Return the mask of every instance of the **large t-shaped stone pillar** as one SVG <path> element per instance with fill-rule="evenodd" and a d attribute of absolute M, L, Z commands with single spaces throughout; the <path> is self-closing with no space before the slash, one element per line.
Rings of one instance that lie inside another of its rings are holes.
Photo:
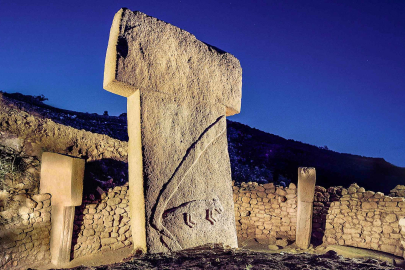
<path fill-rule="evenodd" d="M 315 168 L 307 167 L 299 167 L 298 170 L 298 183 L 297 188 L 298 196 L 297 217 L 296 240 L 296 244 L 299 248 L 303 249 L 307 249 L 309 247 L 311 238 L 312 228 L 313 205 L 315 188 L 316 178 L 316 172 Z"/>
<path fill-rule="evenodd" d="M 51 262 L 55 265 L 62 265 L 70 261 L 70 257 L 75 207 L 81 205 L 83 190 L 83 183 L 85 160 L 68 156 L 52 153 L 44 152 L 42 156 L 41 167 L 40 193 L 49 193 L 52 195 L 51 200 L 52 207 L 51 214 L 51 238 L 50 242 Z"/>
<path fill-rule="evenodd" d="M 127 9 L 121 9 L 115 16 L 112 24 L 106 58 L 104 78 L 104 88 L 111 92 L 127 97 L 129 145 L 129 187 L 132 234 L 135 248 L 156 252 L 164 252 L 197 246 L 208 243 L 221 243 L 233 247 L 237 247 L 231 180 L 231 174 L 226 135 L 226 116 L 240 112 L 241 94 L 241 69 L 239 61 L 232 55 L 200 41 L 193 35 L 174 26 L 139 12 L 133 12 Z"/>

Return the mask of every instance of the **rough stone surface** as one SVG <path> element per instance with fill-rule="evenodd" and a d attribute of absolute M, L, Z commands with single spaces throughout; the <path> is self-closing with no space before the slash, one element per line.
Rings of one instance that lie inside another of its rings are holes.
<path fill-rule="evenodd" d="M 312 231 L 312 226 L 313 204 L 315 190 L 316 174 L 315 168 L 300 167 L 298 170 L 298 190 L 297 194 L 298 198 L 297 213 L 297 222 L 296 243 L 299 248 L 306 249 L 308 248 L 310 243 Z"/>
<path fill-rule="evenodd" d="M 128 186 L 126 183 L 124 186 L 118 186 L 110 190 L 104 198 L 100 201 L 96 201 L 84 200 L 80 207 L 76 207 L 72 245 L 72 257 L 77 258 L 106 250 L 115 250 L 132 244 L 131 226 L 128 211 L 129 213 L 128 197 L 129 199 Z M 117 205 L 115 209 L 106 207 L 116 200 L 116 198 L 120 198 L 121 203 Z"/>
<path fill-rule="evenodd" d="M 146 207 L 147 219 L 151 219 L 151 223 L 147 225 L 148 243 L 151 252 L 157 252 L 166 251 L 166 244 L 172 250 L 176 250 L 201 245 L 207 243 L 223 243 L 233 247 L 237 246 L 236 237 L 230 166 L 227 148 L 225 109 L 222 105 L 210 105 L 192 100 L 186 104 L 177 103 L 176 98 L 153 92 L 141 97 L 143 121 L 142 133 L 144 153 L 144 162 L 149 165 L 145 168 L 146 192 L 147 203 Z M 161 114 L 163 103 L 168 107 Z M 165 240 L 164 246 L 159 239 Z M 165 147 L 155 147 L 163 144 Z"/>
<path fill-rule="evenodd" d="M 50 247 L 52 264 L 61 265 L 70 261 L 70 255 L 73 231 L 74 213 L 74 206 L 78 206 L 82 204 L 83 185 L 84 167 L 85 161 L 82 159 L 65 156 L 59 154 L 44 152 L 42 156 L 40 191 L 43 193 L 50 193 L 52 205 L 52 223 Z"/>
<path fill-rule="evenodd" d="M 348 269 L 365 270 L 375 269 L 376 270 L 385 269 L 396 270 L 401 269 L 383 260 L 361 258 L 351 259 L 342 257 L 337 253 L 331 250 L 323 254 L 313 254 L 305 253 L 295 254 L 284 252 L 271 252 L 272 254 L 265 252 L 259 252 L 246 249 L 225 249 L 221 247 L 212 246 L 210 247 L 202 247 L 166 254 L 162 253 L 158 254 L 147 254 L 141 257 L 134 256 L 124 260 L 124 262 L 113 264 L 106 266 L 81 266 L 73 268 L 78 270 L 89 269 L 93 270 L 98 269 L 102 270 L 107 269 L 137 269 L 141 270 L 158 269 L 177 269 L 181 270 L 198 269 L 270 269 L 284 270 L 299 269 L 315 270 L 324 269 L 335 269 L 344 270 Z"/>
<path fill-rule="evenodd" d="M 242 72 L 239 61 L 232 55 L 200 41 L 193 35 L 179 28 L 137 11 L 133 12 L 127 9 L 122 9 L 115 15 L 110 34 L 109 46 L 107 52 L 104 80 L 104 89 L 127 97 L 133 94 L 134 90 L 157 91 L 175 96 L 184 101 L 194 99 L 207 102 L 223 104 L 227 109 L 227 116 L 240 112 L 241 98 Z"/>
<path fill-rule="evenodd" d="M 0 212 L 1 217 L 5 211 L 12 213 L 7 224 L 0 223 L 0 269 L 23 269 L 41 264 L 47 264 L 50 260 L 49 244 L 50 240 L 50 214 L 51 206 L 44 207 L 43 204 L 38 204 L 35 209 L 29 207 L 27 213 L 23 213 L 24 217 L 16 210 L 21 207 L 25 207 L 25 200 L 21 200 L 21 197 L 28 199 L 34 200 L 34 196 L 27 194 L 20 194 L 9 197 L 10 202 L 15 202 L 10 205 L 12 207 L 4 211 Z M 49 198 L 44 200 L 50 201 L 49 194 L 38 194 L 36 197 Z"/>
<path fill-rule="evenodd" d="M 326 219 L 326 228 L 323 239 L 325 244 L 335 244 L 347 246 L 351 246 L 381 251 L 393 254 L 399 256 L 404 256 L 403 251 L 403 244 L 405 240 L 404 233 L 401 233 L 401 218 L 405 217 L 405 205 L 401 204 L 402 198 L 389 197 L 380 192 L 365 191 L 357 185 L 352 185 L 348 188 L 356 189 L 356 192 L 343 195 L 337 200 L 331 202 Z"/>
<path fill-rule="evenodd" d="M 104 89 L 128 97 L 129 170 L 131 227 L 135 248 L 144 249 L 144 230 L 141 226 L 146 226 L 147 250 L 152 253 L 178 250 L 210 243 L 220 243 L 233 247 L 237 246 L 231 182 L 230 162 L 227 149 L 226 122 L 225 116 L 240 112 L 241 92 L 241 68 L 238 60 L 231 55 L 199 41 L 190 33 L 142 13 L 121 9 L 114 18 L 107 52 L 104 79 Z M 146 202 L 142 200 L 144 187 Z M 144 217 L 143 209 L 146 209 L 146 221 Z"/>
<path fill-rule="evenodd" d="M 54 153 L 44 152 L 42 155 L 41 171 L 40 192 L 43 193 L 48 193 L 52 195 L 51 202 L 52 200 L 52 205 L 73 206 L 81 205 L 83 190 L 83 181 L 85 160 Z"/>
<path fill-rule="evenodd" d="M 233 185 L 236 224 L 237 232 L 239 240 L 252 239 L 256 239 L 256 241 L 271 244 L 275 244 L 277 238 L 285 238 L 294 242 L 296 231 L 296 211 L 297 205 L 296 190 L 295 186 L 285 188 L 277 186 L 278 193 L 282 190 L 289 194 L 286 202 L 278 199 L 282 197 L 276 193 L 276 189 L 273 183 L 269 183 L 261 185 L 253 182 L 241 183 L 240 186 Z M 263 187 L 267 196 L 263 198 L 257 195 L 262 192 Z"/>

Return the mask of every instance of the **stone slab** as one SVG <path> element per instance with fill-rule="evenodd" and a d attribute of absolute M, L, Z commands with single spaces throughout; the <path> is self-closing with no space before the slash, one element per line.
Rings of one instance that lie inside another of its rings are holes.
<path fill-rule="evenodd" d="M 51 237 L 50 242 L 51 262 L 55 265 L 60 266 L 70 261 L 74 217 L 75 211 L 75 206 L 81 205 L 83 192 L 83 183 L 85 160 L 55 153 L 44 152 L 42 155 L 41 166 L 40 193 L 50 193 L 52 209 L 51 214 Z"/>
<path fill-rule="evenodd" d="M 147 15 L 138 11 L 133 12 L 127 9 L 121 9 L 115 16 L 112 24 L 105 63 L 104 82 L 104 89 L 117 94 L 127 97 L 131 95 L 137 90 L 156 91 L 176 96 L 185 100 L 197 99 L 203 101 L 225 105 L 227 115 L 232 115 L 240 112 L 241 102 L 242 71 L 239 61 L 234 56 L 215 47 L 198 40 L 194 35 L 175 26 Z"/>
<path fill-rule="evenodd" d="M 298 174 L 297 197 L 298 197 L 297 204 L 297 217 L 296 240 L 296 244 L 299 248 L 304 249 L 308 249 L 311 239 L 312 227 L 313 205 L 315 189 L 316 177 L 316 172 L 315 168 L 300 167 L 298 170 Z"/>
<path fill-rule="evenodd" d="M 71 248 L 75 210 L 75 206 L 69 206 L 53 205 L 51 215 L 52 218 L 51 231 L 50 249 L 51 255 L 51 262 L 55 265 L 62 266 L 70 261 Z"/>
<path fill-rule="evenodd" d="M 316 179 L 316 172 L 315 168 L 307 167 L 300 167 L 298 170 L 298 182 L 297 191 L 298 201 L 305 202 L 313 202 L 314 200 L 315 187 Z"/>
<path fill-rule="evenodd" d="M 226 116 L 240 112 L 241 92 L 241 70 L 239 62 L 235 57 L 214 47 L 197 40 L 192 34 L 152 17 L 122 8 L 115 16 L 111 29 L 105 64 L 104 88 L 109 91 L 127 97 L 129 147 L 128 145 L 130 210 L 134 249 L 142 249 L 152 253 L 173 251 L 213 243 L 218 243 L 233 247 L 237 246 L 230 164 L 227 146 L 226 129 Z"/>
<path fill-rule="evenodd" d="M 42 155 L 41 168 L 40 193 L 50 193 L 52 196 L 51 200 L 53 205 L 74 206 L 78 206 L 82 204 L 84 170 L 85 160 L 83 159 L 67 156 L 55 153 L 44 152 Z"/>
<path fill-rule="evenodd" d="M 138 250 L 143 252 L 147 252 L 146 237 L 145 203 L 144 192 L 143 165 L 141 133 L 140 91 L 137 91 L 127 98 L 127 107 L 128 135 L 129 139 L 128 144 L 128 162 L 129 184 L 129 193 L 130 221 L 134 250 Z"/>
<path fill-rule="evenodd" d="M 178 98 L 155 92 L 141 93 L 142 137 L 142 144 L 144 160 L 144 177 L 146 185 L 146 217 L 148 221 L 146 225 L 147 233 L 147 243 L 149 252 L 165 252 L 189 248 L 209 243 L 220 243 L 233 247 L 237 247 L 237 243 L 230 164 L 227 146 L 225 111 L 225 106 L 219 104 L 213 105 L 192 100 L 186 104 L 178 102 Z"/>

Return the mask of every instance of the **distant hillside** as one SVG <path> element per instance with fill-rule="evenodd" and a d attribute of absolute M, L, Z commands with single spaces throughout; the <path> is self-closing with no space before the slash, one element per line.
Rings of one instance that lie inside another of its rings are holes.
<path fill-rule="evenodd" d="M 354 182 L 367 189 L 387 193 L 398 184 L 405 184 L 405 168 L 397 167 L 380 158 L 369 158 L 355 155 L 339 153 L 296 141 L 290 140 L 255 129 L 243 124 L 228 120 L 228 132 L 229 150 L 233 179 L 237 182 L 265 182 L 288 183 L 297 181 L 297 168 L 301 166 L 315 167 L 317 171 L 317 184 L 325 187 L 336 186 L 348 186 Z M 58 123 L 78 129 L 106 135 L 122 141 L 127 141 L 127 127 L 125 114 L 119 117 L 77 112 L 60 109 L 44 104 L 45 97 L 41 96 L 34 97 L 16 93 L 14 94 L 2 93 L 7 98 L 19 108 L 33 113 L 39 117 L 49 118 Z"/>
<path fill-rule="evenodd" d="M 369 190 L 380 191 L 387 193 L 397 185 L 405 183 L 405 168 L 401 168 L 393 165 L 387 162 L 382 158 L 371 158 L 348 154 L 339 153 L 296 141 L 291 140 L 287 140 L 281 137 L 264 132 L 236 122 L 228 121 L 228 128 L 229 150 L 234 180 L 238 182 L 245 181 L 256 181 L 261 182 L 270 181 L 280 182 L 297 181 L 297 168 L 302 166 L 315 167 L 317 172 L 317 184 L 326 187 L 342 185 L 346 187 L 355 182 Z"/>

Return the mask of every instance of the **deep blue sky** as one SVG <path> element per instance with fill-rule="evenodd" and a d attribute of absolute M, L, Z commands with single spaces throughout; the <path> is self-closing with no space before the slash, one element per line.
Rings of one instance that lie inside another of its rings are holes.
<path fill-rule="evenodd" d="M 191 32 L 199 39 L 231 53 L 240 60 L 243 70 L 243 93 L 241 114 L 229 118 L 268 132 L 288 138 L 319 146 L 327 145 L 331 150 L 374 157 L 382 157 L 395 165 L 405 167 L 405 1 L 376 0 L 372 1 L 350 0 L 260 1 L 234 0 L 222 1 L 169 1 L 108 1 L 104 0 L 92 1 L 16 1 L 0 0 L 0 90 L 35 95 L 43 94 L 49 99 L 48 104 L 77 111 L 102 113 L 105 109 L 112 115 L 118 115 L 126 111 L 126 99 L 102 90 L 104 60 L 110 27 L 114 14 L 122 7 L 141 11 Z"/>

